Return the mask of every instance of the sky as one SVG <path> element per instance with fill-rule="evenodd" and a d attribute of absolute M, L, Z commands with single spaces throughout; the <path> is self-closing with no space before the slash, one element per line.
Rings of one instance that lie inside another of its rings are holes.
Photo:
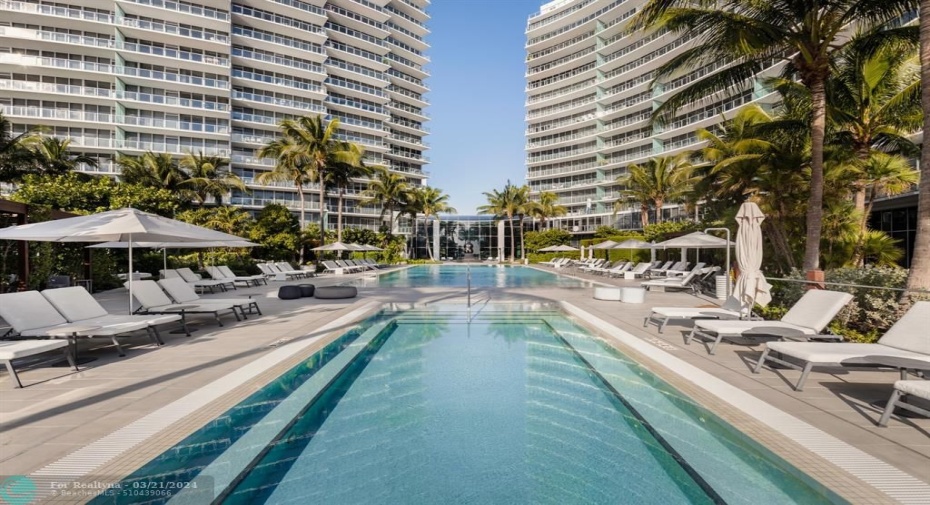
<path fill-rule="evenodd" d="M 426 154 L 430 159 L 428 185 L 438 188 L 450 196 L 450 204 L 461 215 L 475 214 L 477 207 L 487 203 L 484 192 L 503 188 L 508 180 L 518 185 L 525 184 L 525 56 L 525 29 L 528 16 L 537 11 L 547 0 L 433 0 L 428 9 L 431 19 L 427 22 L 430 64 L 426 67 L 431 76 L 425 81 L 430 90 L 427 96 L 430 135 L 425 138 L 430 147 Z"/>

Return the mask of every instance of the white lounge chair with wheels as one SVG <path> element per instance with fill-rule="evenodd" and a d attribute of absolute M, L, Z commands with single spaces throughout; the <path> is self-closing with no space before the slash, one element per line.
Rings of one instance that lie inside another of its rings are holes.
<path fill-rule="evenodd" d="M 865 357 L 883 356 L 930 361 L 930 339 L 926 336 L 930 330 L 930 301 L 916 302 L 875 344 L 849 342 L 835 343 L 809 342 L 769 342 L 752 371 L 757 374 L 767 360 L 802 372 L 794 390 L 801 391 L 812 368 L 816 366 L 831 367 L 875 365 Z M 781 357 L 774 357 L 772 353 L 777 353 Z M 814 306 L 809 310 L 818 310 Z M 803 299 L 795 306 L 801 305 Z"/>
<path fill-rule="evenodd" d="M 888 421 L 895 408 L 902 408 L 930 418 L 930 410 L 925 409 L 915 405 L 905 402 L 908 396 L 930 401 L 930 380 L 900 380 L 895 382 L 893 392 L 879 421 L 878 425 L 883 427 L 887 426 Z"/>
<path fill-rule="evenodd" d="M 145 330 L 148 326 L 146 322 L 94 323 L 85 325 L 82 321 L 70 322 L 38 291 L 19 292 L 0 294 L 0 316 L 12 327 L 12 331 L 24 337 L 41 337 L 66 338 L 75 346 L 75 338 L 107 338 L 114 344 L 120 357 L 125 355 L 116 337 L 126 337 L 139 330 Z M 86 332 L 61 332 L 77 325 L 82 325 L 95 328 Z"/>
<path fill-rule="evenodd" d="M 176 314 L 181 316 L 185 331 L 188 335 L 186 314 L 212 314 L 219 326 L 224 326 L 219 315 L 227 311 L 233 314 L 237 321 L 241 320 L 232 303 L 199 304 L 187 303 L 182 304 L 174 303 L 155 281 L 149 280 L 145 281 L 138 281 L 133 283 L 133 295 L 142 306 L 136 311 L 143 314 Z"/>
<path fill-rule="evenodd" d="M 723 320 L 739 319 L 744 315 L 740 313 L 743 304 L 735 297 L 731 295 L 720 307 L 653 307 L 649 316 L 645 318 L 643 326 L 647 327 L 650 322 L 656 322 L 659 333 L 663 333 L 665 327 L 670 320 L 718 319 Z"/>
<path fill-rule="evenodd" d="M 198 295 L 195 290 L 181 279 L 175 278 L 157 280 L 160 287 L 176 302 L 180 304 L 185 304 L 192 303 L 204 306 L 215 304 L 225 306 L 230 305 L 238 309 L 243 318 L 247 320 L 246 309 L 250 312 L 254 311 L 260 315 L 262 314 L 256 301 L 250 298 L 228 299 L 221 299 L 203 298 Z"/>
<path fill-rule="evenodd" d="M 686 275 L 681 277 L 651 280 L 642 282 L 640 286 L 649 290 L 655 289 L 668 290 L 688 290 L 695 291 L 695 287 L 693 283 L 701 272 L 702 268 L 695 268 Z"/>
<path fill-rule="evenodd" d="M 108 313 L 106 309 L 99 304 L 96 299 L 81 286 L 42 291 L 41 293 L 69 322 L 91 325 L 99 325 L 140 322 L 145 323 L 152 339 L 158 345 L 163 345 L 157 327 L 158 325 L 181 321 L 181 316 L 168 314 L 160 315 L 117 315 Z"/>
<path fill-rule="evenodd" d="M 802 339 L 841 340 L 840 336 L 820 334 L 841 309 L 853 299 L 851 294 L 826 290 L 808 290 L 779 321 L 764 320 L 760 321 L 725 320 L 696 320 L 694 326 L 686 339 L 686 344 L 690 344 L 695 336 L 713 342 L 708 352 L 713 355 L 717 346 L 723 339 L 746 337 L 756 337 Z"/>
<path fill-rule="evenodd" d="M 13 360 L 33 356 L 58 349 L 62 349 L 68 361 L 72 368 L 76 367 L 73 357 L 68 350 L 69 345 L 67 341 L 61 340 L 20 340 L 18 341 L 0 341 L 0 363 L 4 364 L 11 377 L 14 388 L 22 388 L 23 386 L 13 365 Z"/>

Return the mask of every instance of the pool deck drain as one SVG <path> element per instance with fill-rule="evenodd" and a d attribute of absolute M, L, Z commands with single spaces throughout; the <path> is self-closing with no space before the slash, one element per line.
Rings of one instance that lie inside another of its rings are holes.
<path fill-rule="evenodd" d="M 720 346 L 716 356 L 707 356 L 702 346 L 684 346 L 670 326 L 663 335 L 641 324 L 651 306 L 698 306 L 709 301 L 678 293 L 648 293 L 645 305 L 592 300 L 590 288 L 550 288 L 524 289 L 482 288 L 480 302 L 545 304 L 566 301 L 621 332 L 644 347 L 674 357 L 768 407 L 790 418 L 798 418 L 818 431 L 793 433 L 792 437 L 812 436 L 811 444 L 825 457 L 848 459 L 843 470 L 795 442 L 775 427 L 746 413 L 690 380 L 657 364 L 645 354 L 634 352 L 669 382 L 799 468 L 854 503 L 927 502 L 926 492 L 930 477 L 930 419 L 893 419 L 888 429 L 873 426 L 879 413 L 868 401 L 888 398 L 896 372 L 816 373 L 802 394 L 791 390 L 792 371 L 750 374 L 745 362 L 757 356 L 760 348 L 735 345 Z M 298 337 L 340 320 L 368 302 L 383 302 L 400 306 L 425 303 L 465 303 L 464 292 L 439 288 L 360 288 L 360 298 L 343 304 L 279 301 L 272 295 L 282 283 L 246 291 L 257 297 L 268 315 L 220 328 L 208 327 L 191 338 L 173 337 L 165 348 L 131 347 L 126 358 L 117 358 L 108 347 L 81 350 L 99 358 L 95 365 L 79 373 L 39 366 L 22 373 L 28 388 L 12 391 L 5 373 L 0 376 L 0 475 L 28 475 L 50 467 L 51 462 L 61 461 L 61 470 L 70 472 L 67 456 L 82 471 L 100 459 L 78 459 L 77 453 L 86 445 L 114 434 L 190 393 L 291 344 Z M 300 360 L 293 356 L 167 427 L 154 436 L 119 455 L 122 445 L 102 446 L 96 457 L 110 459 L 88 475 L 115 480 L 132 472 Z M 114 313 L 125 310 L 125 292 L 104 293 L 101 302 Z M 600 283 L 629 287 L 636 282 L 587 276 L 575 272 L 553 271 Z M 352 280 L 352 276 L 329 276 L 312 280 L 316 285 L 332 285 Z M 833 439 L 853 446 L 853 453 L 832 444 Z M 59 498 L 55 503 L 78 503 L 86 500 Z M 870 474 L 870 480 L 853 476 L 856 472 Z M 881 493 L 869 480 L 890 491 Z M 832 440 L 824 446 L 821 433 Z"/>

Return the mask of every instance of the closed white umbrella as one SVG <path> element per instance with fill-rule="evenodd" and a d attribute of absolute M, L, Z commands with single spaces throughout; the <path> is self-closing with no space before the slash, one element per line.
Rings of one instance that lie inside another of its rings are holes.
<path fill-rule="evenodd" d="M 736 216 L 738 227 L 736 238 L 736 260 L 740 272 L 734 287 L 734 293 L 742 304 L 742 312 L 747 315 L 751 312 L 753 304 L 757 303 L 763 307 L 771 301 L 771 286 L 766 280 L 761 270 L 761 266 L 763 253 L 761 224 L 765 217 L 758 205 L 751 202 L 746 202 L 741 205 Z"/>
<path fill-rule="evenodd" d="M 47 242 L 125 242 L 129 244 L 129 309 L 133 313 L 132 283 L 132 245 L 134 241 L 163 242 L 202 242 L 207 241 L 226 242 L 243 242 L 243 238 L 217 231 L 130 208 L 124 208 L 105 212 L 39 223 L 27 224 L 0 229 L 0 239 Z"/>

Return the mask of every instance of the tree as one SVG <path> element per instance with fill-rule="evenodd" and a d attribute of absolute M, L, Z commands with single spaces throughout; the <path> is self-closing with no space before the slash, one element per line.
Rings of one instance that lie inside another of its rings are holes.
<path fill-rule="evenodd" d="M 36 162 L 40 166 L 43 173 L 54 175 L 61 175 L 72 172 L 78 168 L 81 163 L 96 168 L 97 160 L 83 154 L 75 154 L 70 149 L 71 139 L 64 140 L 54 137 L 44 137 L 31 145 Z"/>
<path fill-rule="evenodd" d="M 259 174 L 256 179 L 260 184 L 265 184 L 277 182 L 292 182 L 296 189 L 300 206 L 299 213 L 299 226 L 301 230 L 306 227 L 305 210 L 305 196 L 304 189 L 306 185 L 312 182 L 314 174 L 306 170 L 303 160 L 304 155 L 301 151 L 300 147 L 292 138 L 284 137 L 270 141 L 258 151 L 258 156 L 262 158 L 270 157 L 276 160 L 275 168 L 271 171 Z"/>
<path fill-rule="evenodd" d="M 348 150 L 341 160 L 337 160 L 330 168 L 327 183 L 337 188 L 338 194 L 338 202 L 337 207 L 338 211 L 337 224 L 337 241 L 342 241 L 343 229 L 343 219 L 344 197 L 346 191 L 353 183 L 354 179 L 370 178 L 373 173 L 373 168 L 366 165 L 364 161 L 364 149 L 356 144 L 348 144 Z"/>
<path fill-rule="evenodd" d="M 286 207 L 276 204 L 266 205 L 258 214 L 249 232 L 250 241 L 262 244 L 260 253 L 267 258 L 292 260 L 299 247 L 299 236 L 300 230 L 298 220 Z"/>
<path fill-rule="evenodd" d="M 415 190 L 416 195 L 415 200 L 418 202 L 419 212 L 423 214 L 425 223 L 428 223 L 430 217 L 435 216 L 441 213 L 456 213 L 457 211 L 448 204 L 449 196 L 437 188 L 427 186 L 423 186 Z M 426 246 L 429 257 L 435 261 L 435 258 L 429 242 L 427 233 L 427 241 Z"/>
<path fill-rule="evenodd" d="M 930 147 L 926 141 L 922 145 L 920 160 L 920 179 L 918 190 L 917 230 L 914 245 L 914 253 L 909 270 L 906 288 L 914 290 L 930 290 Z M 922 127 L 924 132 L 930 132 L 930 0 L 921 0 L 919 21 L 920 49 L 919 53 L 921 82 L 921 107 L 923 111 L 923 122 Z"/>
<path fill-rule="evenodd" d="M 478 207 L 478 214 L 491 214 L 500 219 L 506 218 L 509 223 L 510 232 L 511 262 L 516 260 L 514 217 L 518 214 L 522 212 L 522 207 L 525 203 L 525 199 L 521 199 L 521 191 L 508 180 L 507 184 L 502 191 L 495 190 L 483 193 L 489 203 Z"/>
<path fill-rule="evenodd" d="M 177 194 L 165 189 L 154 189 L 132 184 L 120 183 L 106 177 L 81 178 L 77 173 L 72 172 L 62 175 L 45 175 L 27 174 L 11 198 L 17 201 L 82 214 L 96 213 L 126 207 L 130 207 L 164 216 L 173 216 L 181 204 Z"/>
<path fill-rule="evenodd" d="M 221 157 L 204 155 L 200 150 L 197 154 L 188 151 L 180 161 L 179 165 L 190 177 L 180 184 L 186 188 L 190 188 L 200 205 L 204 205 L 208 197 L 212 196 L 217 205 L 223 206 L 223 197 L 234 189 L 245 192 L 247 188 L 241 178 L 229 169 L 230 164 L 229 159 Z"/>
<path fill-rule="evenodd" d="M 688 160 L 688 152 L 675 156 L 662 156 L 650 159 L 642 166 L 634 164 L 628 166 L 627 173 L 617 178 L 616 182 L 623 187 L 621 194 L 628 200 L 639 201 L 641 212 L 642 227 L 648 226 L 648 210 L 651 203 L 656 210 L 656 223 L 662 223 L 661 213 L 663 205 L 667 203 L 680 201 L 692 190 L 694 181 L 692 177 L 693 166 Z M 615 202 L 615 212 L 619 210 L 619 206 L 624 199 Z"/>
<path fill-rule="evenodd" d="M 656 119 L 666 120 L 680 107 L 735 86 L 743 86 L 775 62 L 788 60 L 782 76 L 798 79 L 810 93 L 811 177 L 806 219 L 806 236 L 803 266 L 807 271 L 819 270 L 824 184 L 824 144 L 826 133 L 826 83 L 831 74 L 835 55 L 853 39 L 848 34 L 848 27 L 859 24 L 878 26 L 897 20 L 917 8 L 917 0 L 776 0 L 763 2 L 738 0 L 700 1 L 684 0 L 651 0 L 631 21 L 631 26 L 701 34 L 697 42 L 662 66 L 657 73 L 657 82 L 685 69 L 698 68 L 724 61 L 734 64 L 695 81 L 663 102 L 655 112 Z M 902 36 L 917 33 L 907 26 L 896 31 Z M 873 38 L 886 37 L 890 32 L 877 32 Z"/>
<path fill-rule="evenodd" d="M 29 129 L 23 133 L 16 136 L 12 135 L 13 125 L 0 111 L 0 182 L 18 182 L 25 174 L 30 172 L 35 163 L 34 152 L 29 148 L 39 140 L 36 127 Z"/>
<path fill-rule="evenodd" d="M 378 205 L 381 209 L 380 218 L 383 223 L 385 214 L 389 212 L 389 224 L 386 232 L 389 238 L 392 234 L 395 209 L 401 208 L 407 200 L 409 186 L 405 178 L 382 167 L 377 167 L 375 177 L 370 181 L 368 188 L 363 192 L 364 199 L 362 205 Z"/>
<path fill-rule="evenodd" d="M 539 219 L 541 227 L 545 227 L 547 220 L 552 217 L 564 216 L 567 212 L 566 207 L 558 204 L 558 195 L 552 192 L 541 192 L 538 200 L 528 202 L 526 212 L 534 220 Z"/>
<path fill-rule="evenodd" d="M 149 151 L 140 156 L 118 156 L 117 163 L 121 169 L 120 179 L 126 183 L 154 189 L 164 189 L 178 194 L 183 202 L 189 202 L 193 196 L 192 192 L 182 184 L 188 179 L 188 175 L 180 169 L 176 160 L 168 153 L 156 153 Z"/>

